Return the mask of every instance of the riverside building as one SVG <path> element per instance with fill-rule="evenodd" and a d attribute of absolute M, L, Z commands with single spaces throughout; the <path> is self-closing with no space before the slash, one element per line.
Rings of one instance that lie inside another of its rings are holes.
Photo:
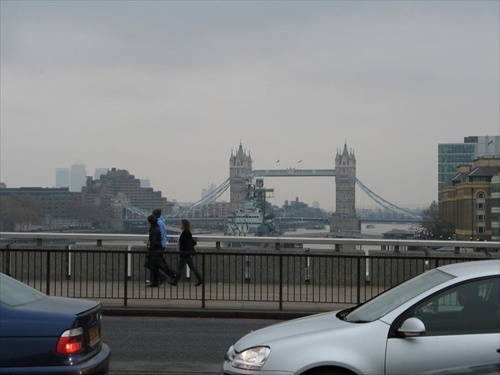
<path fill-rule="evenodd" d="M 454 226 L 458 240 L 475 240 L 499 241 L 500 192 L 500 155 L 494 156 L 484 156 L 473 161 L 472 165 L 466 164 L 458 167 L 450 185 L 446 186 L 442 191 L 442 199 L 440 203 L 440 214 L 442 219 Z"/>
<path fill-rule="evenodd" d="M 438 145 L 438 200 L 441 201 L 442 197 L 442 191 L 446 186 L 451 184 L 452 178 L 456 175 L 458 166 L 466 164 L 472 165 L 473 161 L 478 158 L 484 156 L 491 156 L 500 155 L 500 136 L 472 136 L 464 137 L 464 143 L 444 143 Z"/>

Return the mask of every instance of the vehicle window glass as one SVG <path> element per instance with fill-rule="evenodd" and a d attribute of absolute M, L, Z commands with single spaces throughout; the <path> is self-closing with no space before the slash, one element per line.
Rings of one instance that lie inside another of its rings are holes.
<path fill-rule="evenodd" d="M 0 302 L 12 306 L 17 306 L 36 301 L 41 299 L 45 297 L 44 294 L 4 274 L 0 274 Z"/>
<path fill-rule="evenodd" d="M 376 320 L 423 292 L 447 281 L 453 278 L 453 276 L 436 269 L 420 275 L 394 287 L 357 308 L 347 315 L 345 321 L 356 322 L 367 322 Z"/>
<path fill-rule="evenodd" d="M 407 316 L 415 316 L 424 322 L 427 336 L 466 334 L 491 333 L 500 332 L 500 278 L 487 279 L 465 283 L 437 294 L 416 305 Z"/>

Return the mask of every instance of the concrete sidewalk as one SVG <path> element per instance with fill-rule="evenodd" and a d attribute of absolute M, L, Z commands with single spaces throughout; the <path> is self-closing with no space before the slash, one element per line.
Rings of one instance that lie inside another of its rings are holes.
<path fill-rule="evenodd" d="M 71 280 L 60 284 L 54 284 L 52 295 L 97 300 L 101 302 L 103 307 L 103 314 L 119 316 L 148 316 L 238 318 L 278 319 L 283 320 L 350 307 L 352 303 L 309 302 L 310 300 L 323 301 L 326 295 L 331 300 L 347 300 L 346 296 L 352 298 L 356 297 L 356 288 L 349 286 L 335 287 L 329 286 L 319 286 L 310 284 L 287 288 L 281 297 L 278 287 L 272 284 L 239 284 L 223 285 L 209 282 L 196 288 L 190 280 L 183 280 L 175 287 L 165 284 L 155 288 L 147 287 L 144 281 L 129 281 L 126 286 L 122 281 L 106 283 L 94 282 L 80 282 Z M 363 294 L 364 299 L 370 296 Z M 281 305 L 278 299 L 282 297 Z"/>
<path fill-rule="evenodd" d="M 245 318 L 286 320 L 324 312 L 347 308 L 354 305 L 349 304 L 314 303 L 300 302 L 291 302 L 283 303 L 283 309 L 280 311 L 278 302 L 260 302 L 254 301 L 250 302 L 232 301 L 206 301 L 206 306 L 202 309 L 200 301 L 186 300 L 170 300 L 158 298 L 159 299 L 139 299 L 129 300 L 126 307 L 121 300 L 110 300 L 100 299 L 103 306 L 103 314 L 113 316 L 148 316 L 171 317 L 193 317 L 216 318 Z"/>

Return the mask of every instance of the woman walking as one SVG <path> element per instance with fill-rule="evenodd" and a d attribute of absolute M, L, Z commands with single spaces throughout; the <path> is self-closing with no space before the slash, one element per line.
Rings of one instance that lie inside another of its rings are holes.
<path fill-rule="evenodd" d="M 186 265 L 191 269 L 196 276 L 198 281 L 195 285 L 196 286 L 203 284 L 203 278 L 201 274 L 197 269 L 193 261 L 196 242 L 193 238 L 190 230 L 191 226 L 190 222 L 186 219 L 182 219 L 180 223 L 180 227 L 182 231 L 177 244 L 177 250 L 179 253 L 180 258 L 175 279 L 168 283 L 172 284 L 170 285 L 176 286 L 179 280 Z"/>

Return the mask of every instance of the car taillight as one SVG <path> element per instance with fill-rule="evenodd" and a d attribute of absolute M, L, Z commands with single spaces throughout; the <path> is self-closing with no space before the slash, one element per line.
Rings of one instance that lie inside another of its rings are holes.
<path fill-rule="evenodd" d="M 81 327 L 73 329 L 67 330 L 60 336 L 57 345 L 57 353 L 66 355 L 73 354 L 81 352 L 85 350 L 83 329 Z"/>

